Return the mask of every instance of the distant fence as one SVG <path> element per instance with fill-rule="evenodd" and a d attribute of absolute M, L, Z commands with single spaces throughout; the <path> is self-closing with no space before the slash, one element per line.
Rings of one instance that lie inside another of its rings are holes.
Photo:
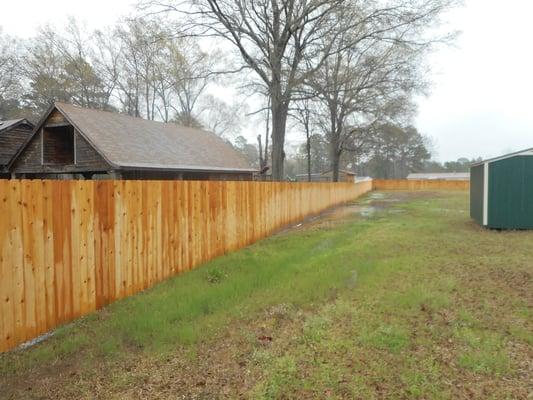
<path fill-rule="evenodd" d="M 436 180 L 409 180 L 405 179 L 401 180 L 384 180 L 378 179 L 373 181 L 373 189 L 376 190 L 468 190 L 470 187 L 470 181 Z"/>
<path fill-rule="evenodd" d="M 80 181 L 0 180 L 0 351 L 8 350 L 57 326 L 98 309 L 111 302 L 143 290 L 169 277 L 190 269 L 212 258 L 247 245 L 270 234 L 281 227 L 322 211 L 327 208 L 356 198 L 372 189 L 372 182 L 351 183 L 310 183 L 179 181 Z"/>

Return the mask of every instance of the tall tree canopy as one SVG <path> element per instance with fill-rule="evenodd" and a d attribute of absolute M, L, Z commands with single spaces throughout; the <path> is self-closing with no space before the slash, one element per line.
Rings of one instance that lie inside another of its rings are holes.
<path fill-rule="evenodd" d="M 359 163 L 369 154 L 378 126 L 408 126 L 415 109 L 413 95 L 423 92 L 426 85 L 424 59 L 435 43 L 447 39 L 433 34 L 431 28 L 437 24 L 442 14 L 459 0 L 379 0 L 371 2 L 360 0 L 142 0 L 138 18 L 124 20 L 107 29 L 90 33 L 73 18 L 63 29 L 44 25 L 34 38 L 26 41 L 16 40 L 0 34 L 0 117 L 22 115 L 35 119 L 55 99 L 83 106 L 117 111 L 138 117 L 198 127 L 205 127 L 226 138 L 238 138 L 248 107 L 242 107 L 246 100 L 229 103 L 214 95 L 223 79 L 230 77 L 239 95 L 251 95 L 252 114 L 266 116 L 265 127 L 256 132 L 260 170 L 266 170 L 270 161 L 273 179 L 280 180 L 286 177 L 284 169 L 287 131 L 293 129 L 305 135 L 308 177 L 313 169 L 313 146 L 327 146 L 329 167 L 336 181 L 342 165 Z"/>
<path fill-rule="evenodd" d="M 405 178 L 410 172 L 417 172 L 423 169 L 425 162 L 429 160 L 431 155 L 427 149 L 425 139 L 414 127 L 410 126 L 403 127 L 389 124 L 385 124 L 377 127 L 368 151 L 366 155 L 366 160 L 360 164 L 360 168 L 361 172 L 376 178 L 392 179 L 399 178 Z"/>
<path fill-rule="evenodd" d="M 118 23 L 110 28 L 94 32 L 87 31 L 76 19 L 70 19 L 64 30 L 48 24 L 39 29 L 36 36 L 25 41 L 14 39 L 0 33 L 0 118 L 18 117 L 23 116 L 36 120 L 53 101 L 62 101 L 86 107 L 110 110 L 126 113 L 133 116 L 168 122 L 174 121 L 186 126 L 205 127 L 220 135 L 237 136 L 242 119 L 241 111 L 208 93 L 208 87 L 217 78 L 212 73 L 219 61 L 216 53 L 203 52 L 196 40 L 174 37 L 171 29 L 161 21 L 142 19 L 133 19 Z"/>
<path fill-rule="evenodd" d="M 426 37 L 426 28 L 431 26 L 445 10 L 454 4 L 454 0 L 396 0 L 371 2 L 359 0 L 147 0 L 142 3 L 144 8 L 158 13 L 175 14 L 183 22 L 181 34 L 187 35 L 222 38 L 235 52 L 236 70 L 250 70 L 258 83 L 270 98 L 272 150 L 272 171 L 274 179 L 283 179 L 284 146 L 290 105 L 303 85 L 328 62 L 335 64 L 336 55 L 348 48 L 361 54 L 381 43 L 426 43 L 431 40 Z"/>

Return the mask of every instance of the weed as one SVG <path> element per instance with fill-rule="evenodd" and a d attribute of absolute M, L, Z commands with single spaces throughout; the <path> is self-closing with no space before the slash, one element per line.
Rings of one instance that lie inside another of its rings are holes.
<path fill-rule="evenodd" d="M 211 268 L 213 269 L 208 269 L 206 273 L 206 281 L 212 284 L 217 284 L 221 282 L 225 277 L 225 276 L 222 270 L 217 268 Z"/>
<path fill-rule="evenodd" d="M 258 398 L 265 399 L 278 399 L 282 391 L 288 390 L 293 383 L 294 385 L 294 379 L 297 371 L 295 359 L 291 356 L 284 356 L 275 360 L 269 379 L 265 383 L 260 385 L 255 389 Z"/>
<path fill-rule="evenodd" d="M 458 363 L 461 367 L 477 373 L 490 374 L 502 374 L 507 372 L 510 368 L 510 362 L 509 358 L 505 352 L 505 343 L 503 337 L 497 334 L 490 332 L 468 328 L 455 329 L 454 336 L 460 340 L 464 346 L 458 358 Z"/>
<path fill-rule="evenodd" d="M 387 350 L 391 352 L 396 353 L 404 349 L 409 344 L 409 338 L 407 333 L 404 329 L 397 326 L 383 325 L 385 326 L 380 326 L 376 329 L 372 331 L 363 332 L 360 336 L 361 343 L 383 350 Z"/>

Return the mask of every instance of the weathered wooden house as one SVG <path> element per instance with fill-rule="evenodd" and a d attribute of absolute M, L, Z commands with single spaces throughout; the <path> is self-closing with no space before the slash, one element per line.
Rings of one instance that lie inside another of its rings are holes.
<path fill-rule="evenodd" d="M 46 113 L 38 124 L 33 134 L 10 165 L 10 171 L 18 178 L 79 179 L 148 179 L 161 180 L 174 179 L 207 180 L 251 180 L 255 171 L 247 162 L 243 156 L 230 145 L 214 134 L 198 129 L 180 126 L 175 124 L 158 122 L 105 111 L 84 108 L 64 103 L 55 103 Z"/>
<path fill-rule="evenodd" d="M 6 178 L 10 176 L 8 169 L 8 167 L 16 155 L 31 135 L 34 127 L 32 123 L 25 119 L 17 119 L 13 120 L 0 121 L 0 178 Z"/>

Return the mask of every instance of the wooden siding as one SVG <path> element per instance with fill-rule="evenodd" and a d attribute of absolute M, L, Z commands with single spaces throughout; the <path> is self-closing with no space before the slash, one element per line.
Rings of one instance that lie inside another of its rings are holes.
<path fill-rule="evenodd" d="M 34 176 L 45 176 L 49 173 L 51 178 L 58 177 L 62 174 L 92 172 L 104 172 L 110 170 L 110 166 L 104 159 L 81 135 L 58 110 L 53 110 L 43 123 L 43 126 L 31 140 L 14 162 L 10 172 L 17 174 L 38 174 Z"/>
<path fill-rule="evenodd" d="M 0 170 L 9 164 L 13 158 L 21 148 L 32 132 L 32 128 L 26 125 L 20 125 L 15 128 L 1 133 L 0 134 Z"/>
<path fill-rule="evenodd" d="M 281 227 L 322 211 L 327 208 L 356 198 L 372 189 L 372 181 L 354 184 L 342 183 L 292 183 L 180 181 L 81 181 L 0 180 L 0 216 L 0 249 L 0 351 L 8 350 L 57 326 L 98 309 L 116 300 L 136 293 L 172 276 L 189 270 L 212 258 L 243 247 L 272 233 Z"/>
<path fill-rule="evenodd" d="M 382 180 L 378 179 L 373 181 L 373 188 L 376 190 L 468 190 L 470 187 L 470 181 L 457 181 L 435 180 L 405 180 L 407 179 L 399 180 Z"/>
<path fill-rule="evenodd" d="M 50 114 L 46 120 L 45 125 L 49 125 L 66 124 L 68 123 L 68 120 L 64 117 L 62 113 L 56 109 L 54 109 Z"/>
<path fill-rule="evenodd" d="M 42 134 L 42 159 L 43 165 L 48 165 L 69 167 L 74 166 L 74 130 L 72 126 L 61 126 L 63 127 L 51 128 L 44 128 Z"/>
<path fill-rule="evenodd" d="M 42 176 L 49 174 L 77 173 L 88 172 L 104 172 L 110 169 L 109 165 L 105 161 L 80 134 L 76 132 L 75 141 L 76 139 L 76 166 L 72 163 L 62 164 L 58 165 L 42 164 L 42 142 L 41 137 L 42 133 L 40 130 L 31 140 L 14 162 L 10 172 L 17 174 L 42 174 Z"/>
<path fill-rule="evenodd" d="M 92 171 L 105 171 L 110 169 L 109 164 L 105 160 L 89 143 L 80 133 L 76 131 L 75 134 L 76 162 L 76 169 L 84 169 Z"/>
<path fill-rule="evenodd" d="M 16 173 L 21 172 L 38 172 L 42 170 L 41 159 L 41 132 L 39 131 L 30 141 L 16 159 L 13 164 L 11 171 Z"/>

